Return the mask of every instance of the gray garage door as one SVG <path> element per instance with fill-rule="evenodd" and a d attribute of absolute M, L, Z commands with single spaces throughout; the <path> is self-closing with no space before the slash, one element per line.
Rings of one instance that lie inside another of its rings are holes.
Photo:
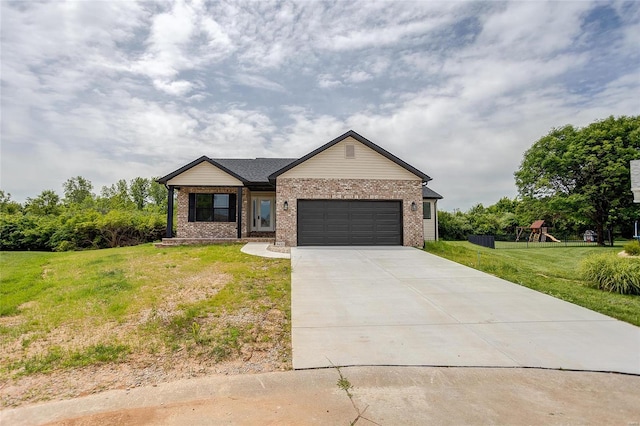
<path fill-rule="evenodd" d="M 345 245 L 402 245 L 402 210 L 400 201 L 344 200 L 298 200 L 297 211 L 298 246 Z"/>

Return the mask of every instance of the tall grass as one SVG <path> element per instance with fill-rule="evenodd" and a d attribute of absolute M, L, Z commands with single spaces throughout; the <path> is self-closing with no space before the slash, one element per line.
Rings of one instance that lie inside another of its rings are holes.
<path fill-rule="evenodd" d="M 634 240 L 624 245 L 624 251 L 628 254 L 632 256 L 640 256 L 640 241 L 636 240 Z"/>
<path fill-rule="evenodd" d="M 581 272 L 583 279 L 593 286 L 606 291 L 622 294 L 640 294 L 640 261 L 635 259 L 622 258 L 613 254 L 604 253 L 591 256 L 583 260 L 581 266 Z"/>

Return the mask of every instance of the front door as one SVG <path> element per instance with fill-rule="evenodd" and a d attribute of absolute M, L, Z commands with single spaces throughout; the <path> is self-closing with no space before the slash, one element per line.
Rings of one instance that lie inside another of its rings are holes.
<path fill-rule="evenodd" d="M 274 231 L 274 217 L 273 210 L 274 198 L 257 197 L 253 199 L 253 218 L 254 230 L 258 231 L 267 232 Z"/>

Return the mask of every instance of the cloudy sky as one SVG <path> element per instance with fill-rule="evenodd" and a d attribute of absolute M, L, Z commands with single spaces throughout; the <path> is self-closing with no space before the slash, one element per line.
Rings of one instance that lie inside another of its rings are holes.
<path fill-rule="evenodd" d="M 444 210 L 467 209 L 476 203 L 493 204 L 502 196 L 516 196 L 513 174 L 528 147 L 552 128 L 568 124 L 581 126 L 610 115 L 636 115 L 640 113 L 640 2 L 431 2 L 343 1 L 339 2 L 203 1 L 153 2 L 113 1 L 1 1 L 1 188 L 20 202 L 49 188 L 61 193 L 64 180 L 78 174 L 92 181 L 96 192 L 121 178 L 162 176 L 200 156 L 239 158 L 302 156 L 351 128 L 434 178 L 428 185 L 445 197 L 440 205 Z"/>

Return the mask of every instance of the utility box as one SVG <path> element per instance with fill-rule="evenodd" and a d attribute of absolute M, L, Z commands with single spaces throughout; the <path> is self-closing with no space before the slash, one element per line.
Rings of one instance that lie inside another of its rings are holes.
<path fill-rule="evenodd" d="M 634 203 L 640 203 L 640 160 L 632 160 L 630 162 L 631 184 L 631 190 L 634 195 Z"/>

